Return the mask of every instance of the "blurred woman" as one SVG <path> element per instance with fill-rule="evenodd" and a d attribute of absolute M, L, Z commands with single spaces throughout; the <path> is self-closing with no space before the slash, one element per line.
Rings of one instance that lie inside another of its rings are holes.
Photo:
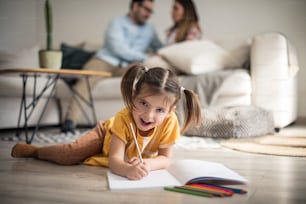
<path fill-rule="evenodd" d="M 202 30 L 199 24 L 199 18 L 196 10 L 195 5 L 192 0 L 174 0 L 171 13 L 173 24 L 167 31 L 166 36 L 166 40 L 164 46 L 165 47 L 178 43 L 186 41 L 196 40 L 200 40 L 202 37 Z M 166 60 L 158 54 L 155 54 L 150 56 L 147 60 L 144 61 L 144 66 L 148 67 L 152 67 L 159 66 L 171 70 L 180 76 L 181 71 L 174 67 Z"/>
<path fill-rule="evenodd" d="M 166 44 L 169 45 L 175 43 L 184 41 L 189 40 L 197 40 L 201 39 L 202 35 L 202 30 L 199 24 L 199 17 L 198 17 L 195 5 L 192 0 L 175 0 L 173 5 L 171 14 L 173 22 L 173 25 L 168 29 L 167 34 Z"/>

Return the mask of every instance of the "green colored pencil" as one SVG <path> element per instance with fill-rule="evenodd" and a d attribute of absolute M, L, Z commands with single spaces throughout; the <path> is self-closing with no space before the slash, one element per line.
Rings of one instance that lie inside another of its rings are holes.
<path fill-rule="evenodd" d="M 183 193 L 187 194 L 200 196 L 205 197 L 213 197 L 213 195 L 208 193 L 194 191 L 190 190 L 184 189 L 173 187 L 164 187 L 165 190 L 176 192 Z"/>
<path fill-rule="evenodd" d="M 224 193 L 220 192 L 207 189 L 202 189 L 186 185 L 182 186 L 176 186 L 176 188 L 179 188 L 193 191 L 205 193 L 212 194 L 214 196 L 224 197 L 225 196 Z"/>

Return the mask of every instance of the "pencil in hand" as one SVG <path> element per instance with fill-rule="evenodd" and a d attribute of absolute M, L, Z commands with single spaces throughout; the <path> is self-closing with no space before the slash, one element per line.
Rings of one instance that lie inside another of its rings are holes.
<path fill-rule="evenodd" d="M 136 136 L 132 123 L 130 123 L 130 127 L 132 132 L 133 137 L 137 152 L 140 162 L 143 163 L 143 161 L 141 153 L 137 140 Z"/>

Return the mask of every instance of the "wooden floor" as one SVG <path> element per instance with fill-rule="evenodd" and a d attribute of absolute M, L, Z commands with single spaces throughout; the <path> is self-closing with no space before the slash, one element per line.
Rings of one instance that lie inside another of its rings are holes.
<path fill-rule="evenodd" d="M 225 203 L 232 204 L 246 203 L 293 204 L 306 204 L 306 157 L 300 157 L 271 156 L 265 155 L 244 153 L 223 148 L 206 148 L 194 150 L 180 149 L 176 148 L 174 154 L 174 159 L 196 159 L 219 162 L 224 164 L 248 179 L 249 183 L 242 187 L 249 192 L 245 195 L 236 195 L 226 198 L 207 198 L 166 191 L 159 189 L 120 191 L 109 191 L 105 174 L 107 170 L 106 168 L 81 165 L 71 166 L 61 166 L 47 162 L 30 159 L 21 159 L 11 158 L 10 153 L 11 147 L 15 144 L 12 142 L 0 142 L 0 202 L 4 204 L 16 203 L 20 204 L 35 203 L 78 203 L 82 204 L 87 203 L 91 204 L 96 203 L 102 204 L 107 203 L 122 203 L 141 204 L 145 203 L 172 204 L 178 203 L 182 204 L 213 203 Z M 297 125 L 282 130 L 288 132 L 304 131 L 306 134 L 306 124 Z"/>

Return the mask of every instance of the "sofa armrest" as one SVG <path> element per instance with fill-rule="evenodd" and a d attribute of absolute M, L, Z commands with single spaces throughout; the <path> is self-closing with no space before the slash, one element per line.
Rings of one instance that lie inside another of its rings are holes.
<path fill-rule="evenodd" d="M 263 33 L 254 37 L 251 48 L 251 66 L 252 88 L 252 105 L 258 106 L 270 111 L 273 113 L 275 123 L 275 127 L 280 128 L 285 127 L 297 119 L 297 82 L 296 71 L 292 71 L 292 68 L 297 68 L 290 65 L 289 43 L 285 36 L 279 33 Z"/>

